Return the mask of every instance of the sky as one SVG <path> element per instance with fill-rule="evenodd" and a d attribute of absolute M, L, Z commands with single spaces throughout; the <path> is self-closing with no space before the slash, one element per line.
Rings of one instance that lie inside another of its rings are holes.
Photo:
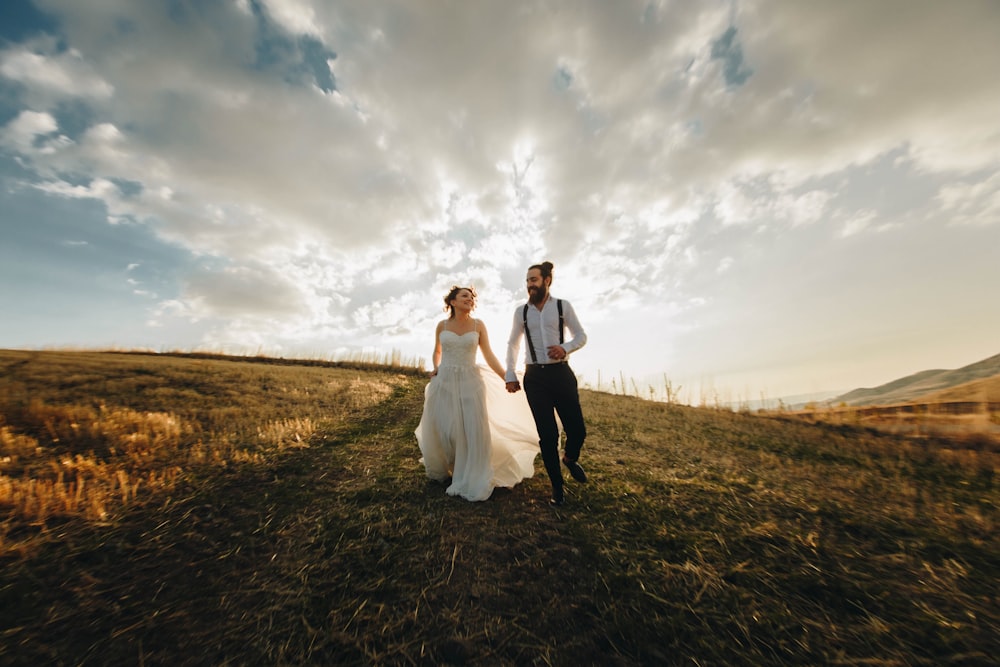
<path fill-rule="evenodd" d="M 993 0 L 802 1 L 798 0 L 388 0 L 159 0 L 4 0 L 0 5 L 0 348 L 152 349 L 317 358 L 397 354 L 428 367 L 445 294 L 452 285 L 473 285 L 493 349 L 503 359 L 515 308 L 523 302 L 526 267 L 547 259 L 555 264 L 552 293 L 573 303 L 589 339 L 570 361 L 584 386 L 609 389 L 612 382 L 692 403 L 765 399 L 874 386 L 930 368 L 957 368 L 1000 353 L 1000 81 L 1000 4 Z"/>

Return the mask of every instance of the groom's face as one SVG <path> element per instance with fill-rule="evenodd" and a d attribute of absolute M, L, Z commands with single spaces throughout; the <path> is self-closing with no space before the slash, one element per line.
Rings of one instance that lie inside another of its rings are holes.
<path fill-rule="evenodd" d="M 534 304 L 542 303 L 547 295 L 549 281 L 542 278 L 540 269 L 532 269 L 527 272 L 526 283 L 529 301 Z"/>

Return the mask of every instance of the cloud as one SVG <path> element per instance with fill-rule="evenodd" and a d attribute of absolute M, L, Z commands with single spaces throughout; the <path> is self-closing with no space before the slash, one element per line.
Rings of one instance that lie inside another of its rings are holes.
<path fill-rule="evenodd" d="M 937 201 L 944 215 L 952 224 L 993 225 L 1000 224 L 1000 173 L 994 173 L 979 180 L 959 182 L 942 187 L 937 196 Z"/>
<path fill-rule="evenodd" d="M 802 3 L 786 0 L 721 3 L 622 2 L 346 3 L 275 0 L 198 3 L 71 2 L 43 0 L 60 33 L 7 47 L 0 55 L 0 74 L 11 87 L 15 112 L 3 128 L 0 143 L 36 190 L 63 198 L 103 202 L 110 223 L 145 225 L 164 243 L 190 253 L 192 269 L 151 315 L 152 321 L 200 321 L 212 343 L 265 340 L 282 346 L 321 345 L 325 337 L 391 345 L 409 341 L 437 316 L 438 291 L 463 280 L 488 288 L 480 308 L 500 314 L 522 293 L 523 268 L 546 257 L 556 262 L 559 286 L 580 294 L 573 301 L 596 321 L 613 321 L 617 310 L 673 303 L 664 318 L 690 317 L 711 309 L 735 278 L 767 258 L 769 246 L 790 239 L 851 246 L 850 239 L 913 224 L 987 226 L 997 224 L 1000 88 L 993 85 L 1000 17 L 991 3 Z M 907 189 L 938 193 L 931 211 Z"/>
<path fill-rule="evenodd" d="M 303 306 L 303 297 L 296 285 L 271 267 L 265 266 L 232 266 L 217 270 L 203 269 L 189 276 L 185 283 L 185 291 L 193 296 L 189 302 L 196 318 L 242 316 L 251 312 L 261 317 L 276 317 L 293 315 L 301 311 Z"/>
<path fill-rule="evenodd" d="M 901 109 L 913 128 L 930 121 L 927 104 L 887 66 L 865 67 L 863 83 L 857 84 L 857 53 L 841 66 L 843 23 L 883 26 L 890 13 L 883 9 L 809 9 L 822 15 L 806 22 L 795 4 L 763 3 L 737 13 L 738 29 L 729 10 L 648 11 L 640 3 L 618 7 L 519 4 L 515 7 L 448 6 L 411 13 L 402 5 L 341 11 L 324 4 L 263 2 L 264 12 L 205 10 L 196 18 L 209 30 L 183 36 L 183 51 L 170 42 L 194 17 L 177 18 L 120 3 L 104 16 L 129 23 L 129 31 L 109 34 L 105 25 L 74 10 L 73 39 L 90 46 L 101 36 L 131 53 L 128 69 L 96 47 L 76 51 L 72 61 L 103 74 L 125 110 L 103 124 L 122 133 L 117 139 L 92 137 L 91 156 L 104 179 L 136 177 L 146 189 L 169 188 L 188 205 L 150 208 L 172 241 L 187 239 L 198 252 L 245 253 L 244 245 L 215 229 L 205 239 L 185 220 L 223 213 L 231 226 L 282 228 L 287 239 L 309 236 L 342 246 L 366 246 L 448 216 L 432 193 L 435 182 L 452 182 L 462 201 L 477 201 L 473 219 L 494 221 L 515 215 L 545 231 L 542 243 L 575 243 L 580 231 L 611 224 L 606 211 L 618 201 L 641 209 L 656 191 L 664 218 L 700 199 L 697 191 L 731 191 L 758 175 L 782 174 L 770 184 L 778 196 L 793 197 L 802 183 L 870 159 L 902 144 L 926 167 L 946 147 L 895 128 Z M 286 77 L 249 78 L 262 28 L 272 22 L 291 37 L 313 40 L 336 57 L 338 90 L 326 94 L 314 87 L 290 85 Z M 883 41 L 860 39 L 850 45 L 870 62 L 883 62 L 889 50 Z M 934 134 L 965 141 L 935 109 Z M 884 104 L 889 101 L 894 111 L 850 122 Z M 848 136 L 833 128 L 853 126 L 864 130 Z M 222 46 L 209 44 L 226 23 Z M 928 21 L 947 12 L 924 8 Z M 733 115 L 734 101 L 753 113 Z M 396 13 L 410 13 L 408 23 L 395 20 Z M 767 75 L 747 76 L 748 69 L 767 70 Z M 213 202 L 214 214 L 196 202 Z"/>
<path fill-rule="evenodd" d="M 788 153 L 827 155 L 830 169 L 843 168 L 905 144 L 922 167 L 932 171 L 975 169 L 994 162 L 1000 136 L 996 130 L 983 134 L 985 115 L 1000 106 L 1000 90 L 975 84 L 988 79 L 991 66 L 981 46 L 1000 21 L 995 10 L 982 3 L 970 3 L 954 8 L 929 3 L 919 6 L 897 2 L 836 6 L 808 6 L 792 2 L 748 3 L 744 50 L 766 75 L 752 78 L 745 90 L 760 100 L 763 113 L 750 113 L 745 120 L 763 130 L 761 122 L 778 120 L 771 112 L 781 112 L 781 127 L 747 137 L 774 140 Z M 738 120 L 735 130 L 746 129 L 746 123 Z M 787 139 L 802 139 L 795 145 L 787 144 Z"/>
<path fill-rule="evenodd" d="M 68 141 L 64 138 L 51 138 L 46 136 L 58 131 L 58 126 L 52 114 L 27 110 L 21 112 L 17 117 L 4 126 L 0 139 L 4 146 L 22 155 L 39 155 L 55 151 L 60 143 Z"/>
<path fill-rule="evenodd" d="M 101 100 L 111 98 L 115 92 L 113 87 L 93 70 L 78 50 L 72 48 L 58 52 L 52 40 L 42 40 L 29 44 L 16 46 L 0 53 L 0 74 L 8 79 L 22 84 L 29 93 L 27 98 L 34 103 L 47 106 L 62 98 L 79 97 Z"/>
<path fill-rule="evenodd" d="M 308 0 L 262 0 L 262 4 L 267 10 L 270 17 L 290 33 L 321 37 L 324 29 L 317 22 L 316 13 Z"/>
<path fill-rule="evenodd" d="M 849 237 L 857 234 L 870 227 L 873 220 L 877 219 L 876 212 L 868 210 L 859 212 L 850 219 L 845 222 L 839 235 L 843 238 Z"/>

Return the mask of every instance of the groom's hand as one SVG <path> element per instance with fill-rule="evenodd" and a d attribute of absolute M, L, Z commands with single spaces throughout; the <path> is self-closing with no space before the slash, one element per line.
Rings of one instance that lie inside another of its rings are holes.
<path fill-rule="evenodd" d="M 567 357 L 567 353 L 565 349 L 560 345 L 553 345 L 547 347 L 548 357 L 556 361 L 562 361 Z"/>
<path fill-rule="evenodd" d="M 520 390 L 520 384 L 516 380 L 512 382 L 506 382 L 506 388 L 509 393 L 515 393 Z"/>

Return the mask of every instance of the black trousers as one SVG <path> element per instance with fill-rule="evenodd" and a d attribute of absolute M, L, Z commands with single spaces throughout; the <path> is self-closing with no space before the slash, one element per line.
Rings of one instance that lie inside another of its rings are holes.
<path fill-rule="evenodd" d="M 566 434 L 565 457 L 572 462 L 578 459 L 586 436 L 586 429 L 579 400 L 577 379 L 567 363 L 544 365 L 528 364 L 525 371 L 523 386 L 536 425 L 543 462 L 556 495 L 562 494 L 563 480 L 559 454 L 559 431 L 555 416 L 557 412 Z"/>

